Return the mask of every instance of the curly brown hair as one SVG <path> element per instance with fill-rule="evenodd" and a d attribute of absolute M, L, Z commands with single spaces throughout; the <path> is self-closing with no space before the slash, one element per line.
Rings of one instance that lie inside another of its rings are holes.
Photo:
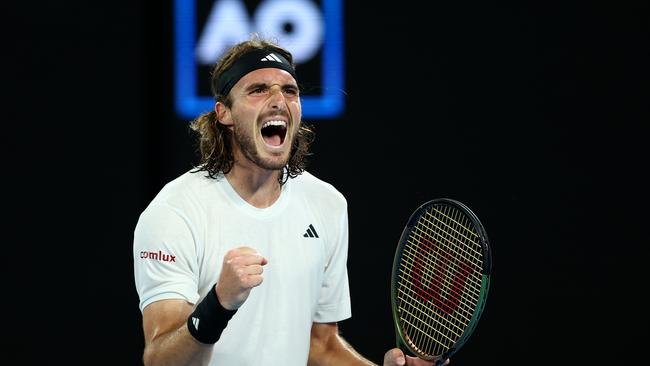
<path fill-rule="evenodd" d="M 190 127 L 197 135 L 197 152 L 200 156 L 200 162 L 193 172 L 205 171 L 210 178 L 217 179 L 221 173 L 225 175 L 232 169 L 234 162 L 232 147 L 233 133 L 228 127 L 218 122 L 216 112 L 214 110 L 202 114 L 190 123 Z M 211 73 L 211 81 L 212 91 L 216 102 L 221 102 L 230 109 L 233 102 L 229 95 L 221 95 L 216 92 L 216 81 L 223 72 L 233 65 L 236 60 L 247 53 L 259 49 L 269 49 L 279 53 L 295 67 L 291 53 L 279 46 L 273 41 L 261 39 L 256 34 L 250 39 L 235 45 L 216 63 Z M 313 127 L 307 125 L 301 120 L 296 137 L 293 142 L 289 160 L 278 180 L 283 185 L 289 178 L 293 178 L 301 174 L 306 168 L 307 158 L 310 154 L 309 148 L 315 137 Z"/>

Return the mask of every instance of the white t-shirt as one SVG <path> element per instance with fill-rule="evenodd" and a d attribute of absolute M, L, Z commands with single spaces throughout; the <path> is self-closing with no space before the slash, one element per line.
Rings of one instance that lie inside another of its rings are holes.
<path fill-rule="evenodd" d="M 252 247 L 269 260 L 263 272 L 263 283 L 252 290 L 249 297 L 229 322 L 215 346 L 211 365 L 307 365 L 312 322 L 337 322 L 351 317 L 351 309 L 346 262 L 348 245 L 347 203 L 343 195 L 332 186 L 306 172 L 284 184 L 279 198 L 272 206 L 262 209 L 251 206 L 239 196 L 224 177 L 217 180 L 205 177 L 206 172 L 187 172 L 164 187 L 140 216 L 134 234 L 134 262 L 135 283 L 140 299 L 140 310 L 155 301 L 166 299 L 183 299 L 196 304 L 211 290 L 219 277 L 224 255 L 228 250 L 242 246 Z"/>

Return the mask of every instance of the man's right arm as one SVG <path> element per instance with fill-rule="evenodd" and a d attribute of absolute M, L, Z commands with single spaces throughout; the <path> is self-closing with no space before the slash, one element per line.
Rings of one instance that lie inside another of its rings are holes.
<path fill-rule="evenodd" d="M 207 364 L 211 356 L 213 344 L 205 344 L 197 340 L 204 338 L 216 342 L 227 322 L 233 314 L 220 314 L 217 319 L 213 319 L 206 331 L 196 339 L 190 332 L 187 325 L 188 319 L 194 308 L 192 304 L 183 299 L 168 299 L 154 302 L 146 306 L 143 311 L 143 325 L 145 341 L 145 349 L 143 359 L 145 366 L 157 365 L 196 365 Z M 237 309 L 245 302 L 253 288 L 260 285 L 263 281 L 263 266 L 268 263 L 267 259 L 260 255 L 255 249 L 247 247 L 240 247 L 226 252 L 217 286 L 211 288 L 213 298 L 218 304 L 206 302 L 209 295 L 200 302 L 196 310 L 202 314 L 196 314 L 199 318 L 207 312 L 231 312 Z M 221 310 L 217 309 L 220 304 Z"/>
<path fill-rule="evenodd" d="M 212 353 L 213 345 L 203 344 L 196 340 L 189 332 L 187 325 L 187 320 L 193 309 L 193 305 L 184 300 L 176 299 L 155 301 L 143 309 L 143 326 L 145 341 L 145 347 L 143 361 L 146 366 L 159 365 L 198 365 L 207 364 Z"/>

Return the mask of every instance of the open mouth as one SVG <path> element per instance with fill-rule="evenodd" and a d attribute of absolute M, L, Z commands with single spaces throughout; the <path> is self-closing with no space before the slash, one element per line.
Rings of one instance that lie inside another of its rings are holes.
<path fill-rule="evenodd" d="M 261 130 L 261 134 L 263 139 L 267 145 L 277 147 L 282 145 L 285 139 L 287 130 L 287 125 L 286 121 L 278 120 L 269 120 L 263 124 Z"/>

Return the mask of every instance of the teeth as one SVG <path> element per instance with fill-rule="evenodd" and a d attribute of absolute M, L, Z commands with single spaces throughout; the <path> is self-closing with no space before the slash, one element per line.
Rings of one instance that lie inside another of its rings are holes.
<path fill-rule="evenodd" d="M 286 127 L 286 121 L 278 120 L 271 120 L 264 123 L 265 124 L 261 127 L 264 128 L 270 126 L 281 126 Z"/>

